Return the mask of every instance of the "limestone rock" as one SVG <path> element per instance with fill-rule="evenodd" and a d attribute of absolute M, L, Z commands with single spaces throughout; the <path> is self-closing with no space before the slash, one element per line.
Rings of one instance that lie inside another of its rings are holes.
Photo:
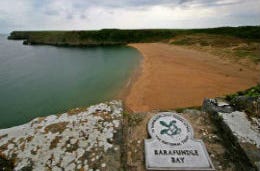
<path fill-rule="evenodd" d="M 243 111 L 252 112 L 255 114 L 259 111 L 259 101 L 258 103 L 259 98 L 254 98 L 243 96 L 239 96 L 234 98 L 232 102 L 233 108 L 227 103 L 220 102 L 215 99 L 205 99 L 202 107 L 203 111 L 208 113 L 216 120 L 223 132 L 226 141 L 230 141 L 232 145 L 230 148 L 236 153 L 232 155 L 236 155 L 249 164 L 242 169 L 250 170 L 254 170 L 253 167 L 254 167 L 260 170 L 259 164 L 260 162 L 260 124 L 259 118 L 255 118 L 254 115 L 249 115 Z M 234 111 L 233 112 L 234 108 L 241 111 Z"/>
<path fill-rule="evenodd" d="M 223 112 L 224 113 L 230 113 L 234 111 L 233 107 L 231 107 L 228 103 L 223 100 L 217 99 L 204 99 L 202 107 L 202 110 L 209 113 Z"/>
<path fill-rule="evenodd" d="M 14 161 L 14 170 L 28 169 L 31 170 L 48 170 L 51 168 L 54 170 L 74 170 L 83 168 L 96 169 L 104 167 L 104 163 L 110 163 L 110 165 L 106 166 L 106 170 L 119 170 L 120 164 L 120 150 L 117 151 L 113 149 L 121 147 L 117 145 L 122 143 L 120 137 L 122 137 L 121 132 L 122 110 L 122 103 L 119 101 L 113 101 L 91 106 L 83 111 L 80 111 L 72 114 L 66 113 L 59 115 L 52 115 L 45 118 L 37 118 L 26 124 L 6 129 L 0 130 L 0 165 L 4 162 Z M 106 125 L 111 125 L 104 130 L 103 126 L 106 122 Z M 89 154 L 94 154 L 94 153 L 99 155 L 92 156 Z M 95 161 L 91 161 L 94 157 Z"/>

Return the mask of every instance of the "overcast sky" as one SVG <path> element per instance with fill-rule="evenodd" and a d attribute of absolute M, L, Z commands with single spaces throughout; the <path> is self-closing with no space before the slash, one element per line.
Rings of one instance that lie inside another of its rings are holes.
<path fill-rule="evenodd" d="M 228 26 L 251 25 L 260 25 L 260 0 L 0 0 L 0 33 L 8 33 L 14 30 L 86 30 L 106 28 L 167 28 L 192 28 L 211 27 Z"/>

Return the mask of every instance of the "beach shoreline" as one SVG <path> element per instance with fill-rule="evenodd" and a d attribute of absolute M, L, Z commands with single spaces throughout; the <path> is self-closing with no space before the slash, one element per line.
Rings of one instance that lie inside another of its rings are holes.
<path fill-rule="evenodd" d="M 137 50 L 141 55 L 140 54 L 141 59 L 139 60 L 138 64 L 134 69 L 130 75 L 126 83 L 118 93 L 116 96 L 116 99 L 120 99 L 125 103 L 126 98 L 129 94 L 131 90 L 131 89 L 136 82 L 140 77 L 142 73 L 144 64 L 144 58 L 142 54 L 139 50 L 135 48 L 130 45 L 126 45 Z M 128 112 L 133 112 L 132 110 L 125 105 L 124 106 L 124 110 Z"/>
<path fill-rule="evenodd" d="M 126 110 L 133 112 L 145 112 L 153 110 L 167 110 L 195 106 L 200 106 L 204 98 L 218 97 L 246 89 L 251 87 L 259 83 L 260 74 L 259 70 L 254 70 L 250 67 L 246 67 L 207 53 L 181 47 L 164 43 L 137 43 L 135 44 L 128 44 L 128 46 L 135 48 L 142 54 L 143 58 L 138 69 L 138 75 L 135 71 L 131 78 L 131 82 L 127 88 L 123 92 L 120 97 L 123 99 Z"/>

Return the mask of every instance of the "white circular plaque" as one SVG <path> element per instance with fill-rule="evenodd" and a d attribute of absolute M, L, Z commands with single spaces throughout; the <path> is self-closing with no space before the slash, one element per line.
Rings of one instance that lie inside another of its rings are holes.
<path fill-rule="evenodd" d="M 193 138 L 193 130 L 191 126 L 188 121 L 179 115 L 175 113 L 169 112 L 161 112 L 151 118 L 148 124 L 148 129 L 150 136 L 165 144 L 172 145 L 181 145 L 188 141 L 189 139 Z"/>

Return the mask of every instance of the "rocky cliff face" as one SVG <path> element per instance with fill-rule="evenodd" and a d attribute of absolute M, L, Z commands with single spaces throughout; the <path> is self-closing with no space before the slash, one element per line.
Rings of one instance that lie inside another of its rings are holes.
<path fill-rule="evenodd" d="M 120 152 L 121 138 L 122 104 L 120 101 L 110 101 L 112 102 L 98 104 L 90 107 L 83 111 L 77 110 L 73 114 L 69 113 L 65 113 L 58 116 L 56 115 L 52 115 L 45 118 L 37 118 L 26 124 L 19 126 L 6 129 L 0 130 L 0 155 L 4 158 L 13 161 L 14 170 L 82 170 L 89 170 L 93 169 L 98 170 L 118 170 L 120 167 Z"/>

